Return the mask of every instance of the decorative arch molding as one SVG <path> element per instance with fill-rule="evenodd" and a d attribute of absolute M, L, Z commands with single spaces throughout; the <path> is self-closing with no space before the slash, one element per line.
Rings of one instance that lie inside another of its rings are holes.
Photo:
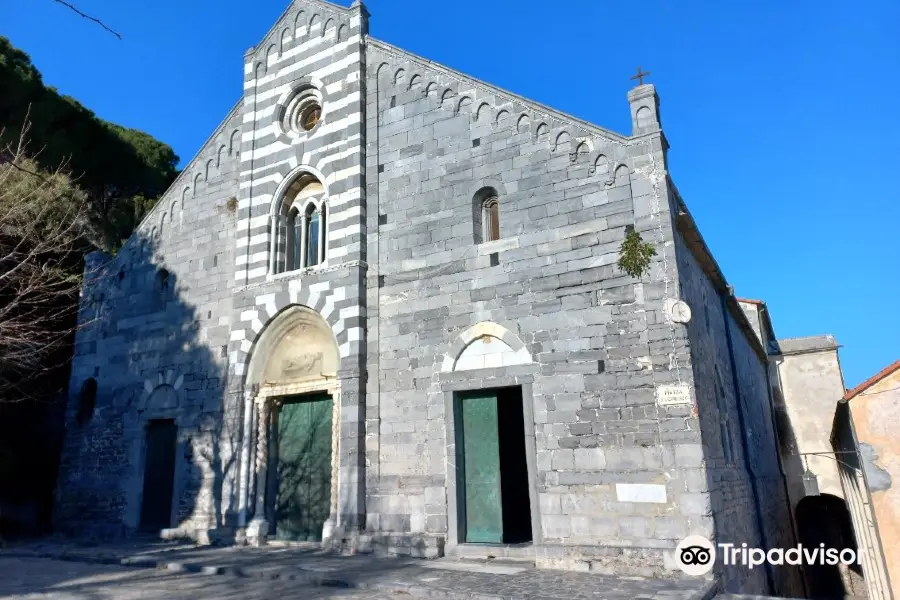
<path fill-rule="evenodd" d="M 516 127 L 517 133 L 530 132 L 531 119 L 528 114 L 521 114 L 517 121 Z"/>
<path fill-rule="evenodd" d="M 341 357 L 335 327 L 319 311 L 302 304 L 290 304 L 276 313 L 257 334 L 247 363 L 245 387 L 259 389 L 263 394 L 274 389 L 336 381 Z"/>
<path fill-rule="evenodd" d="M 157 373 L 156 377 L 145 379 L 138 401 L 137 409 L 142 411 L 147 410 L 155 411 L 161 409 L 173 409 L 182 403 L 184 393 L 183 387 L 184 381 L 184 375 L 172 369 Z M 161 398 L 166 402 L 174 402 L 174 406 L 151 406 L 150 398 Z"/>
<path fill-rule="evenodd" d="M 468 193 L 467 198 L 474 198 L 478 192 L 486 188 L 493 188 L 499 196 L 503 197 L 507 195 L 507 191 L 503 183 L 497 179 L 487 178 L 481 180 L 470 186 Z"/>
<path fill-rule="evenodd" d="M 461 359 L 471 351 L 481 352 L 482 348 L 474 348 L 475 344 L 488 346 L 497 339 L 497 348 L 490 353 L 495 353 L 503 356 L 506 363 L 498 366 L 506 366 L 514 364 L 526 364 L 533 363 L 533 359 L 524 343 L 513 333 L 501 325 L 491 322 L 480 322 L 461 333 L 452 343 L 448 352 L 444 354 L 441 370 L 447 372 L 477 368 L 484 368 L 484 366 L 463 366 L 459 364 Z"/>
<path fill-rule="evenodd" d="M 245 374 L 260 337 L 279 314 L 293 306 L 302 306 L 317 313 L 329 326 L 338 346 L 339 356 L 343 359 L 351 356 L 351 341 L 365 342 L 365 330 L 359 325 L 348 326 L 340 310 L 346 302 L 342 292 L 329 291 L 317 292 L 291 284 L 288 292 L 281 292 L 261 298 L 255 309 L 255 316 L 248 315 L 246 310 L 241 312 L 250 318 L 245 320 L 241 329 L 235 332 L 241 337 L 232 340 L 232 351 L 229 361 L 233 366 L 235 375 L 241 376 Z M 342 306 L 335 306 L 339 302 Z"/>
<path fill-rule="evenodd" d="M 319 169 L 312 165 L 302 164 L 294 166 L 289 163 L 280 166 L 278 175 L 282 177 L 277 186 L 273 194 L 269 209 L 269 216 L 278 216 L 281 203 L 286 192 L 290 185 L 299 177 L 307 173 L 315 177 L 323 187 L 323 191 L 322 198 L 329 198 L 328 179 Z"/>
<path fill-rule="evenodd" d="M 391 66 L 386 62 L 381 62 L 376 69 L 376 78 L 379 79 L 387 75 L 388 71 L 387 70 Z"/>

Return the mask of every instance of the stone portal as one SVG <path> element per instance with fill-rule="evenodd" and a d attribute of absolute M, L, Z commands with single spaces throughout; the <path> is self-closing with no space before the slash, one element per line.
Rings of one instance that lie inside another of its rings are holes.
<path fill-rule="evenodd" d="M 531 519 L 521 387 L 469 391 L 458 394 L 455 404 L 457 463 L 457 473 L 459 540 L 468 543 L 523 543 L 532 541 Z"/>
<path fill-rule="evenodd" d="M 173 419 L 149 420 L 146 432 L 146 451 L 140 521 L 140 528 L 149 531 L 158 531 L 171 526 L 177 434 L 177 428 Z"/>
<path fill-rule="evenodd" d="M 241 498 L 245 513 L 249 510 L 253 495 L 253 518 L 247 527 L 247 539 L 254 544 L 263 544 L 270 534 L 281 540 L 300 541 L 326 541 L 337 522 L 338 438 L 335 428 L 338 422 L 340 385 L 337 376 L 339 353 L 337 343 L 329 325 L 317 312 L 307 307 L 294 305 L 276 315 L 262 333 L 254 348 L 248 368 L 246 387 L 249 391 L 245 408 L 245 432 L 256 432 L 255 444 L 245 435 L 242 460 L 244 467 L 242 472 L 244 492 Z M 252 464 L 250 458 L 254 445 L 256 456 Z M 256 426 L 252 425 L 255 404 Z M 256 471 L 255 479 L 250 475 L 253 466 Z M 255 481 L 254 491 L 249 485 Z"/>

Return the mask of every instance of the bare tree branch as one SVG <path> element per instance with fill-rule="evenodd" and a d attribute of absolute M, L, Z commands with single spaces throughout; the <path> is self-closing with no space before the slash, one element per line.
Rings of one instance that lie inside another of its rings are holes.
<path fill-rule="evenodd" d="M 44 171 L 24 152 L 28 129 L 27 122 L 17 143 L 0 148 L 0 294 L 0 398 L 28 400 L 29 383 L 67 362 L 76 327 L 97 318 L 103 299 L 91 298 L 81 301 L 81 253 L 85 246 L 85 235 L 88 231 L 88 198 L 74 183 L 62 166 L 51 172 Z"/>
<path fill-rule="evenodd" d="M 95 17 L 86 14 L 70 3 L 63 0 L 53 0 L 56 2 L 68 8 L 83 18 L 94 22 L 121 40 L 122 36 L 118 33 L 109 27 L 99 19 Z"/>

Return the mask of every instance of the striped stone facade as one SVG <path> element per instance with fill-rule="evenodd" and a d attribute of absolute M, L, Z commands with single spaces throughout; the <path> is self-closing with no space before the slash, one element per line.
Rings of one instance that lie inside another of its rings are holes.
<path fill-rule="evenodd" d="M 321 387 L 335 397 L 332 516 L 326 526 L 327 543 L 337 547 L 428 556 L 477 553 L 460 535 L 453 405 L 459 392 L 515 386 L 523 400 L 532 544 L 524 551 L 541 565 L 650 576 L 672 573 L 671 549 L 688 533 L 772 545 L 779 529 L 761 527 L 760 514 L 776 514 L 781 505 L 776 438 L 768 418 L 765 353 L 707 250 L 669 177 L 655 89 L 645 84 L 629 92 L 632 135 L 622 135 L 573 118 L 369 37 L 367 10 L 358 2 L 347 8 L 315 0 L 295 0 L 263 40 L 244 56 L 244 98 L 114 260 L 93 259 L 105 275 L 85 287 L 84 320 L 72 377 L 71 425 L 60 488 L 59 523 L 91 530 L 101 521 L 134 530 L 140 509 L 141 431 L 149 418 L 175 418 L 180 429 L 174 534 L 203 538 L 231 533 L 262 544 L 269 527 L 262 490 L 267 484 L 268 420 L 280 394 Z M 265 379 L 262 365 L 294 324 L 330 331 L 340 360 L 335 372 L 299 387 Z M 293 269 L 315 242 L 291 237 L 299 194 L 326 232 L 317 264 Z M 648 273 L 635 280 L 617 267 L 621 242 L 634 229 L 655 249 Z M 789 576 L 737 570 L 726 573 L 729 590 L 790 590 Z M 157 295 L 155 274 L 163 267 L 174 277 L 176 302 L 163 310 L 140 297 Z M 320 120 L 309 130 L 297 128 L 294 111 L 304 93 L 321 104 Z M 489 194 L 499 206 L 499 239 L 485 241 L 480 203 Z M 142 277 L 129 294 L 114 289 L 123 262 L 140 263 Z M 93 418 L 76 422 L 85 398 L 77 390 L 92 377 L 99 387 Z M 672 321 L 671 304 L 685 298 L 695 311 L 690 324 Z M 740 428 L 751 421 L 756 438 L 742 441 Z M 103 318 L 89 322 L 102 292 Z"/>

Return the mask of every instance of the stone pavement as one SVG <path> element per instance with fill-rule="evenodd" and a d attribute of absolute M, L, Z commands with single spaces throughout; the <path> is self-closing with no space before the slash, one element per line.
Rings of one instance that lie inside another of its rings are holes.
<path fill-rule="evenodd" d="M 22 600 L 252 600 L 301 598 L 305 600 L 339 599 L 344 600 L 398 600 L 402 597 L 387 592 L 308 586 L 289 580 L 276 580 L 230 576 L 207 576 L 190 573 L 130 568 L 118 566 L 33 558 L 0 558 L 0 598 Z"/>
<path fill-rule="evenodd" d="M 662 579 L 609 576 L 577 572 L 536 569 L 524 563 L 513 563 L 383 558 L 366 555 L 343 556 L 324 552 L 314 546 L 267 547 L 263 548 L 198 546 L 175 543 L 143 542 L 97 545 L 67 542 L 41 542 L 13 546 L 0 550 L 0 558 L 39 558 L 99 565 L 141 567 L 176 573 L 194 573 L 292 582 L 296 586 L 321 586 L 336 589 L 378 592 L 392 595 L 470 600 L 507 599 L 583 600 L 708 600 L 714 595 L 712 582 L 692 578 Z"/>

